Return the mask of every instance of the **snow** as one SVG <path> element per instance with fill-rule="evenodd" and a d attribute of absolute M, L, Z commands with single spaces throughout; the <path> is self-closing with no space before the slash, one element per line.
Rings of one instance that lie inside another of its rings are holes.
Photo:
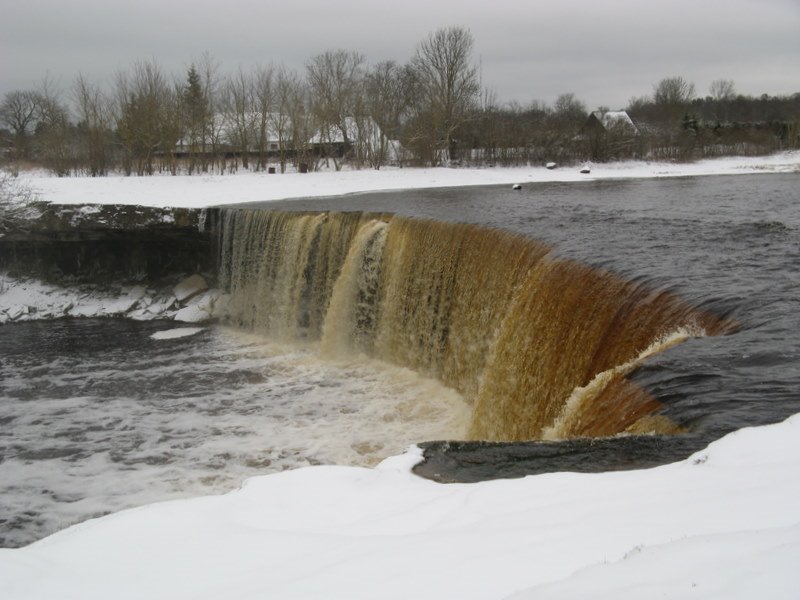
<path fill-rule="evenodd" d="M 30 187 L 41 200 L 65 204 L 96 203 L 137 204 L 147 206 L 198 207 L 256 201 L 264 201 L 401 189 L 486 185 L 506 185 L 516 183 L 586 181 L 599 179 L 665 177 L 772 172 L 800 172 L 800 152 L 794 151 L 761 157 L 734 157 L 705 160 L 689 163 L 621 162 L 594 165 L 590 177 L 581 176 L 577 166 L 548 170 L 544 166 L 507 168 L 384 168 L 380 170 L 358 170 L 326 171 L 305 174 L 291 173 L 272 175 L 241 170 L 233 175 L 122 177 L 54 177 L 42 172 L 20 173 L 19 181 Z"/>
<path fill-rule="evenodd" d="M 149 336 L 153 339 L 158 340 L 166 340 L 182 338 L 194 335 L 204 330 L 204 327 L 180 327 L 156 332 Z"/>
<path fill-rule="evenodd" d="M 630 598 L 642 596 L 678 598 L 796 598 L 800 583 L 800 503 L 800 414 L 780 424 L 736 431 L 683 462 L 647 470 L 596 474 L 558 473 L 472 484 L 439 484 L 413 476 L 408 470 L 420 457 L 419 449 L 388 459 L 374 469 L 347 467 L 311 467 L 250 479 L 237 491 L 225 495 L 159 503 L 85 522 L 22 549 L 0 551 L 0 575 L 6 600 L 48 598 L 262 598 L 435 599 Z"/>
<path fill-rule="evenodd" d="M 160 290 L 151 290 L 139 285 L 101 287 L 97 286 L 58 286 L 30 278 L 15 278 L 0 272 L 0 326 L 8 322 L 73 317 L 95 318 L 100 317 L 125 317 L 137 320 L 170 319 L 193 323 L 203 322 L 221 315 L 227 305 L 227 297 L 218 290 L 201 291 L 207 285 L 198 274 L 185 280 L 198 285 L 179 285 L 174 288 L 181 293 L 182 299 L 176 298 L 172 289 Z"/>
<path fill-rule="evenodd" d="M 184 301 L 209 288 L 205 280 L 202 276 L 195 274 L 181 281 L 174 287 L 173 292 L 178 301 Z"/>

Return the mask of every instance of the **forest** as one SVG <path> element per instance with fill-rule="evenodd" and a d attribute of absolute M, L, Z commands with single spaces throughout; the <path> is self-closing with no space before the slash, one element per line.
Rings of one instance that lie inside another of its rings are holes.
<path fill-rule="evenodd" d="M 437 29 L 420 42 L 410 60 L 370 63 L 364 55 L 350 50 L 329 50 L 309 58 L 301 72 L 271 63 L 226 73 L 210 52 L 192 61 L 184 73 L 167 73 L 156 60 L 138 61 L 118 72 L 112 82 L 95 82 L 81 75 L 65 87 L 47 77 L 36 88 L 7 92 L 0 103 L 0 166 L 13 173 L 26 168 L 44 167 L 59 176 L 122 173 L 127 175 L 229 173 L 241 169 L 276 172 L 330 168 L 379 168 L 385 165 L 454 166 L 530 165 L 634 159 L 684 161 L 724 155 L 753 155 L 800 147 L 800 92 L 787 96 L 750 96 L 737 93 L 734 80 L 714 80 L 705 96 L 681 75 L 667 76 L 653 83 L 651 93 L 629 99 L 627 107 L 590 109 L 574 93 L 564 92 L 550 104 L 539 101 L 502 103 L 492 90 L 482 88 L 472 34 L 462 27 Z"/>

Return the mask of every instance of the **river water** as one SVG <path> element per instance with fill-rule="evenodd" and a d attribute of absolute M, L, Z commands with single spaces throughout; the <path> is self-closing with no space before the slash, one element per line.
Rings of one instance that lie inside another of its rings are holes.
<path fill-rule="evenodd" d="M 167 322 L 142 323 L 108 320 L 70 320 L 6 325 L 0 333 L 0 546 L 19 546 L 86 518 L 149 502 L 231 490 L 249 476 L 315 464 L 372 464 L 413 442 L 454 437 L 468 426 L 469 409 L 455 392 L 410 371 L 361 357 L 338 363 L 320 359 L 313 344 L 287 345 L 216 326 L 191 337 L 155 341 L 150 334 L 174 326 Z M 800 409 L 800 174 L 733 176 L 527 185 L 521 192 L 503 186 L 362 194 L 340 198 L 271 203 L 264 208 L 385 212 L 480 224 L 511 230 L 554 245 L 563 256 L 674 292 L 694 305 L 734 319 L 739 325 L 735 334 L 694 339 L 651 359 L 631 377 L 666 406 L 664 414 L 688 429 L 680 438 L 689 450 L 740 427 L 778 421 Z"/>
<path fill-rule="evenodd" d="M 503 186 L 360 194 L 341 198 L 272 203 L 270 207 L 283 210 L 352 210 L 396 213 L 443 220 L 477 223 L 518 232 L 555 246 L 560 255 L 674 292 L 694 305 L 736 319 L 739 331 L 728 336 L 694 339 L 652 360 L 633 377 L 669 406 L 666 413 L 709 439 L 739 427 L 773 422 L 800 410 L 800 174 L 747 175 L 531 184 L 519 191 Z"/>

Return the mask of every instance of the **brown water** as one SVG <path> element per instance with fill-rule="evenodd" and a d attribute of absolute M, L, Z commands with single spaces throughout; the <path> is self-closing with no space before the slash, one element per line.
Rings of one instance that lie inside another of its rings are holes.
<path fill-rule="evenodd" d="M 295 213 L 252 210 L 225 210 L 221 237 L 223 285 L 231 291 L 230 318 L 240 326 L 283 339 L 321 339 L 323 351 L 330 355 L 361 353 L 431 376 L 462 393 L 473 408 L 469 439 L 511 441 L 584 436 L 609 435 L 629 431 L 662 433 L 679 429 L 667 419 L 651 419 L 661 404 L 633 384 L 620 381 L 646 358 L 691 337 L 714 335 L 734 329 L 734 324 L 690 305 L 672 294 L 554 255 L 550 246 L 498 229 L 396 216 L 355 213 Z"/>

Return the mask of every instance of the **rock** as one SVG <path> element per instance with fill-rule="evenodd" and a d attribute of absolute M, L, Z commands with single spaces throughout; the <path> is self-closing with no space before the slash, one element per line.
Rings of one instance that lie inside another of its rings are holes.
<path fill-rule="evenodd" d="M 196 295 L 208 289 L 208 285 L 203 277 L 197 274 L 195 274 L 185 279 L 176 285 L 173 292 L 179 302 L 184 302 Z"/>
<path fill-rule="evenodd" d="M 80 299 L 78 303 L 70 309 L 68 314 L 73 317 L 78 317 L 93 318 L 98 316 L 101 314 L 102 306 L 96 298 L 85 297 Z"/>
<path fill-rule="evenodd" d="M 151 317 L 161 315 L 173 307 L 177 300 L 175 297 L 168 297 L 155 300 L 151 304 L 147 306 L 146 311 Z"/>
<path fill-rule="evenodd" d="M 28 307 L 21 305 L 16 305 L 8 308 L 6 312 L 9 321 L 14 321 L 28 314 Z"/>
<path fill-rule="evenodd" d="M 130 311 L 137 305 L 139 299 L 133 299 L 129 297 L 123 297 L 114 299 L 103 300 L 99 309 L 99 314 L 106 316 L 116 316 L 121 315 Z"/>
<path fill-rule="evenodd" d="M 207 290 L 206 292 L 194 297 L 186 306 L 175 313 L 174 319 L 179 321 L 196 323 L 210 319 L 214 312 L 214 307 L 218 300 L 222 295 L 219 290 Z"/>
<path fill-rule="evenodd" d="M 130 312 L 126 315 L 127 318 L 138 321 L 145 321 L 153 319 L 153 315 L 143 308 L 139 308 Z"/>
<path fill-rule="evenodd" d="M 210 318 L 210 314 L 198 305 L 194 304 L 177 311 L 174 316 L 174 320 L 183 322 L 194 323 L 204 322 Z"/>
<path fill-rule="evenodd" d="M 144 298 L 146 291 L 144 287 L 139 286 L 124 288 L 120 291 L 121 295 L 116 298 L 102 300 L 102 306 L 99 313 L 106 316 L 113 316 L 125 314 L 131 311 L 138 306 L 139 302 Z"/>

